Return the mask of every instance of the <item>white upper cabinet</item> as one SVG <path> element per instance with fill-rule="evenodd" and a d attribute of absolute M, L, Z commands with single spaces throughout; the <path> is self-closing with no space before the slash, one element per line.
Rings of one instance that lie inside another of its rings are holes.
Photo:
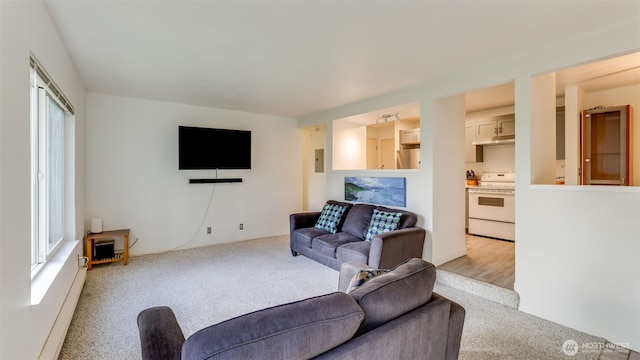
<path fill-rule="evenodd" d="M 497 124 L 496 120 L 485 120 L 476 122 L 476 132 L 475 139 L 490 139 L 496 136 L 498 131 Z"/>
<path fill-rule="evenodd" d="M 507 118 L 502 118 L 497 120 L 498 130 L 498 136 L 515 136 L 515 119 L 513 115 L 511 115 Z"/>
<path fill-rule="evenodd" d="M 515 120 L 514 115 L 501 115 L 503 116 L 498 116 L 491 119 L 483 120 L 476 121 L 476 139 L 490 139 L 498 137 L 515 136 Z"/>

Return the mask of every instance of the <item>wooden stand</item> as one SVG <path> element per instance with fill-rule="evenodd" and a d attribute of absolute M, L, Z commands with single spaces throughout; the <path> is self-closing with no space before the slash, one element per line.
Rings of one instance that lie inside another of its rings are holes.
<path fill-rule="evenodd" d="M 123 261 L 124 266 L 128 264 L 128 257 L 129 237 L 130 229 L 122 229 L 120 230 L 106 231 L 99 233 L 90 233 L 86 235 L 86 248 L 88 261 L 87 262 L 87 270 L 91 270 L 93 264 L 99 264 Z M 109 238 L 113 238 L 116 237 L 124 237 L 124 248 L 122 251 L 114 252 L 114 257 L 109 259 L 95 260 L 93 258 L 93 252 L 96 240 Z"/>

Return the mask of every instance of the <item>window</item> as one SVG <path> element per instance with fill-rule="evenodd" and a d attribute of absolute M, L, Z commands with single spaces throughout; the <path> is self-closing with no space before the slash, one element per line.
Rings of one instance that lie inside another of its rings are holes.
<path fill-rule="evenodd" d="M 73 108 L 37 61 L 32 56 L 31 63 L 30 88 L 31 94 L 31 197 L 31 261 L 32 271 L 37 269 L 53 255 L 64 238 L 65 228 L 65 155 L 66 146 L 65 139 L 65 124 L 73 112 Z"/>

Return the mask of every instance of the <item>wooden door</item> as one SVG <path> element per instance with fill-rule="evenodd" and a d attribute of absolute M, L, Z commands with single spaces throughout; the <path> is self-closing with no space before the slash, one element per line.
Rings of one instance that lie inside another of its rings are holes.
<path fill-rule="evenodd" d="M 394 139 L 381 139 L 380 144 L 380 149 L 381 169 L 396 169 L 396 159 L 395 152 Z"/>

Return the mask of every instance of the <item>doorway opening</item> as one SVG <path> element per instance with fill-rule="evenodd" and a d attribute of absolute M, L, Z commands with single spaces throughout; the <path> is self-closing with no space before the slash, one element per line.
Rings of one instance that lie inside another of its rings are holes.
<path fill-rule="evenodd" d="M 438 266 L 439 269 L 511 290 L 514 290 L 515 274 L 515 194 L 515 83 L 511 82 L 471 92 L 465 94 L 465 156 L 466 182 L 461 182 L 465 187 L 465 242 L 466 254 L 458 258 Z M 492 189 L 480 192 L 484 185 L 492 185 Z"/>

